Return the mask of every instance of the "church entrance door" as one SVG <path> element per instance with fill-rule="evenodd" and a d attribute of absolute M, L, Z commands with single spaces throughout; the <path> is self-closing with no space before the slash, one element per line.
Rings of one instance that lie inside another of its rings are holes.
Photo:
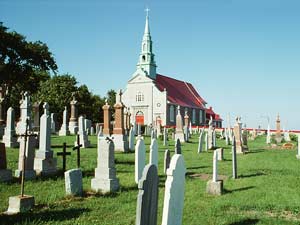
<path fill-rule="evenodd" d="M 136 113 L 135 120 L 136 120 L 136 124 L 144 125 L 144 116 L 143 112 L 139 111 Z"/>

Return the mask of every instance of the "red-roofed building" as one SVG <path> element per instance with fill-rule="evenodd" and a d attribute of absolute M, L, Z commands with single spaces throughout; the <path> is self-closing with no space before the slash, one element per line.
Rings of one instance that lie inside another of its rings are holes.
<path fill-rule="evenodd" d="M 132 116 L 132 122 L 140 123 L 146 125 L 155 124 L 159 123 L 164 126 L 175 126 L 176 123 L 177 107 L 180 106 L 180 110 L 182 117 L 187 112 L 193 126 L 199 126 L 207 125 L 207 115 L 212 116 L 217 127 L 222 127 L 222 119 L 211 109 L 213 108 L 206 109 L 206 101 L 201 97 L 192 84 L 187 82 L 178 80 L 167 76 L 156 73 L 156 64 L 152 50 L 152 42 L 150 34 L 149 23 L 147 14 L 144 34 L 142 42 L 142 46 L 136 71 L 128 82 L 122 98 L 123 103 L 128 107 Z"/>

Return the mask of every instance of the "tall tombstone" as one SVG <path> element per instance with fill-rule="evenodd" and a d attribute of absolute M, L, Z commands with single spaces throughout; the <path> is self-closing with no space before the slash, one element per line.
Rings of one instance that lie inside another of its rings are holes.
<path fill-rule="evenodd" d="M 187 110 L 185 111 L 184 122 L 184 130 L 185 142 L 188 142 L 189 140 L 190 135 L 189 132 L 189 118 Z"/>
<path fill-rule="evenodd" d="M 96 136 L 98 136 L 100 129 L 100 123 L 96 123 Z"/>
<path fill-rule="evenodd" d="M 96 177 L 91 180 L 91 187 L 93 191 L 104 193 L 114 192 L 118 190 L 119 188 L 119 181 L 117 177 L 116 176 L 115 161 L 114 152 L 114 145 L 113 140 L 107 137 L 99 136 L 98 139 L 98 147 L 97 168 L 95 168 L 95 176 Z"/>
<path fill-rule="evenodd" d="M 270 126 L 268 123 L 267 133 L 266 142 L 267 144 L 271 144 L 271 137 Z"/>
<path fill-rule="evenodd" d="M 19 146 L 19 143 L 17 142 L 15 126 L 15 115 L 14 110 L 11 106 L 7 111 L 7 119 L 6 126 L 3 138 L 3 143 L 4 143 L 6 147 L 10 148 L 14 148 Z"/>
<path fill-rule="evenodd" d="M 69 127 L 68 124 L 67 119 L 68 113 L 66 105 L 63 112 L 63 122 L 61 127 L 59 131 L 59 136 L 66 136 L 70 135 Z"/>
<path fill-rule="evenodd" d="M 154 165 L 158 168 L 158 146 L 157 139 L 152 139 L 151 142 L 150 147 L 150 151 L 149 164 L 153 164 Z"/>
<path fill-rule="evenodd" d="M 243 150 L 244 152 L 248 152 L 249 151 L 248 144 L 248 132 L 246 126 L 246 124 L 244 124 L 244 129 L 242 135 L 242 142 Z"/>
<path fill-rule="evenodd" d="M 276 121 L 276 128 L 275 139 L 278 145 L 278 143 L 281 143 L 282 139 L 281 133 L 280 122 L 280 118 L 278 113 Z"/>
<path fill-rule="evenodd" d="M 214 129 L 213 125 L 213 121 L 212 117 L 210 117 L 208 130 L 207 133 L 208 137 L 207 135 L 207 140 L 208 150 L 210 150 L 214 149 L 214 144 L 213 135 Z"/>
<path fill-rule="evenodd" d="M 127 113 L 127 121 L 126 126 L 129 132 L 129 130 L 130 130 L 132 126 L 131 125 L 131 114 L 130 109 L 128 106 Z"/>
<path fill-rule="evenodd" d="M 208 136 L 208 132 L 206 132 L 205 135 L 205 147 L 206 153 L 208 151 L 209 147 L 209 141 Z"/>
<path fill-rule="evenodd" d="M 217 129 L 213 128 L 213 148 L 216 148 L 217 147 L 216 140 L 216 130 Z"/>
<path fill-rule="evenodd" d="M 235 137 L 233 137 L 232 152 L 232 167 L 233 179 L 237 179 L 237 166 L 236 151 L 236 144 Z"/>
<path fill-rule="evenodd" d="M 241 119 L 240 117 L 236 117 L 236 122 L 234 126 L 234 135 L 236 143 L 236 150 L 237 154 L 243 154 L 245 152 L 245 148 L 244 150 L 242 143 L 241 128 Z"/>
<path fill-rule="evenodd" d="M 190 120 L 189 125 L 189 133 L 188 131 L 189 135 L 189 137 L 190 139 L 193 133 L 192 124 Z"/>
<path fill-rule="evenodd" d="M 157 168 L 156 166 L 149 164 L 144 168 L 143 173 L 141 178 L 139 181 L 138 186 L 139 192 L 137 197 L 136 220 L 136 225 L 157 225 L 157 216 L 158 202 L 159 184 L 159 180 Z"/>
<path fill-rule="evenodd" d="M 92 121 L 88 119 L 84 119 L 85 128 L 87 135 L 91 135 L 91 133 Z"/>
<path fill-rule="evenodd" d="M 35 131 L 39 131 L 40 127 L 39 129 L 40 121 L 40 111 L 39 113 L 40 102 L 35 102 L 33 105 L 33 115 L 34 113 L 33 122 L 33 130 Z"/>
<path fill-rule="evenodd" d="M 20 102 L 20 114 L 21 116 L 19 124 L 17 131 L 18 131 L 18 134 L 24 134 L 26 130 L 26 123 L 27 117 L 29 120 L 29 126 L 28 130 L 31 131 L 32 131 L 31 114 L 32 105 L 31 102 L 30 97 L 28 93 L 29 92 L 25 92 L 22 96 L 22 100 Z"/>
<path fill-rule="evenodd" d="M 206 192 L 213 195 L 222 195 L 223 189 L 223 182 L 222 180 L 218 180 L 218 171 L 217 167 L 218 159 L 218 151 L 215 150 L 214 152 L 213 159 L 213 178 L 207 182 Z"/>
<path fill-rule="evenodd" d="M 129 132 L 129 149 L 132 151 L 134 151 L 135 146 L 134 145 L 135 136 L 134 133 L 133 128 L 132 126 Z"/>
<path fill-rule="evenodd" d="M 142 173 L 145 166 L 146 155 L 144 139 L 141 136 L 137 141 L 135 148 L 135 182 L 138 184 L 139 181 L 142 176 Z"/>
<path fill-rule="evenodd" d="M 69 129 L 71 134 L 77 134 L 78 130 L 78 117 L 77 104 L 78 102 L 75 97 L 75 94 L 74 93 L 72 94 L 73 98 L 71 102 L 70 101 L 71 110 L 71 114 L 69 122 Z"/>
<path fill-rule="evenodd" d="M 204 129 L 201 129 L 199 137 L 198 150 L 197 152 L 200 153 L 202 152 L 203 140 L 204 133 Z"/>
<path fill-rule="evenodd" d="M 105 99 L 105 106 L 104 104 L 102 108 L 103 110 L 103 116 L 104 118 L 103 122 L 104 120 L 103 127 L 103 135 L 108 136 L 112 135 L 111 134 L 111 129 L 110 125 L 111 117 L 111 110 L 110 112 L 111 108 L 109 104 L 108 105 L 108 101 L 109 100 Z"/>
<path fill-rule="evenodd" d="M 182 117 L 180 111 L 180 106 L 178 106 L 178 111 L 177 109 L 178 113 L 177 111 L 176 121 L 175 140 L 179 139 L 181 143 L 182 142 L 186 142 L 185 141 L 183 130 L 183 126 Z"/>
<path fill-rule="evenodd" d="M 169 169 L 171 159 L 170 152 L 171 151 L 167 149 L 166 151 L 165 149 L 164 160 L 164 173 L 166 174 L 168 167 Z"/>
<path fill-rule="evenodd" d="M 168 131 L 166 127 L 164 127 L 163 136 L 163 144 L 164 146 L 168 146 Z"/>
<path fill-rule="evenodd" d="M 226 145 L 230 145 L 229 134 L 228 130 L 225 128 L 225 141 Z"/>
<path fill-rule="evenodd" d="M 167 178 L 165 184 L 165 189 L 164 200 L 162 220 L 162 225 L 182 225 L 182 219 L 184 203 L 185 176 L 186 170 L 183 156 L 179 154 L 175 154 L 171 160 L 170 166 L 167 171 Z"/>
<path fill-rule="evenodd" d="M 128 137 L 129 136 L 125 135 L 124 124 L 123 119 L 124 121 L 124 114 L 123 116 L 124 110 L 124 105 L 122 102 L 122 92 L 120 89 L 116 96 L 116 102 L 114 106 L 115 112 L 115 126 L 113 130 L 113 134 L 115 146 L 115 150 L 117 151 L 128 152 L 129 150 L 129 146 Z"/>
<path fill-rule="evenodd" d="M 175 145 L 175 154 L 182 154 L 181 143 L 179 139 L 177 139 Z"/>
<path fill-rule="evenodd" d="M 124 130 L 125 134 L 129 136 L 129 131 L 127 126 L 128 120 L 127 122 L 128 118 L 128 112 L 127 107 L 124 107 L 124 113 L 123 111 L 124 120 L 123 118 L 124 126 Z"/>
<path fill-rule="evenodd" d="M 35 145 L 35 137 L 33 136 L 29 136 L 27 137 L 26 146 L 26 150 L 25 147 L 25 138 L 23 135 L 20 139 L 19 155 L 18 168 L 19 169 L 15 170 L 15 177 L 20 178 L 22 175 L 23 164 L 23 160 L 24 150 L 25 152 L 25 157 L 26 155 L 25 164 L 25 180 L 27 180 L 34 179 L 36 176 L 36 172 L 34 169 Z"/>
<path fill-rule="evenodd" d="M 56 114 L 55 113 L 51 113 L 51 118 L 50 122 L 51 120 L 50 124 L 51 128 L 51 132 L 52 134 L 56 134 Z"/>
<path fill-rule="evenodd" d="M 40 121 L 40 132 L 39 145 L 39 149 L 35 154 L 34 165 L 34 169 L 38 175 L 48 175 L 55 174 L 57 171 L 57 159 L 53 157 L 53 152 L 51 149 L 51 119 L 49 113 L 49 107 L 48 103 L 44 103 L 43 108 L 45 113 L 41 116 Z"/>
<path fill-rule="evenodd" d="M 3 182 L 11 181 L 12 179 L 12 171 L 8 169 L 7 169 L 6 152 L 5 144 L 0 142 L 0 181 Z"/>
<path fill-rule="evenodd" d="M 78 120 L 79 128 L 78 132 L 80 140 L 80 144 L 81 144 L 83 148 L 87 148 L 90 147 L 90 141 L 88 139 L 88 135 L 86 133 L 85 125 L 84 121 L 84 117 L 82 116 L 80 116 Z M 77 146 L 77 141 L 75 141 L 74 145 Z"/>

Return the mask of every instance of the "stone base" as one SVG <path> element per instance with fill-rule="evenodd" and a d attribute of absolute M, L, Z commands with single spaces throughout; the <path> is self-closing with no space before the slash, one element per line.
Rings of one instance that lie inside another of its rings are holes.
<path fill-rule="evenodd" d="M 207 183 L 206 191 L 208 194 L 217 195 L 222 195 L 223 189 L 223 182 L 224 181 L 220 180 L 216 182 L 211 181 L 213 180 L 209 180 Z"/>
<path fill-rule="evenodd" d="M 183 133 L 175 133 L 175 140 L 176 142 L 178 138 L 182 144 L 183 143 L 185 142 L 185 138 Z"/>
<path fill-rule="evenodd" d="M 245 152 L 243 147 L 242 146 L 238 146 L 237 144 L 236 149 L 236 153 L 239 154 L 244 154 Z"/>
<path fill-rule="evenodd" d="M 15 196 L 9 197 L 9 206 L 7 212 L 7 214 L 11 214 L 20 213 L 26 212 L 33 208 L 35 202 L 33 196 L 29 196 L 25 195 L 22 197 L 20 194 L 19 196 Z"/>
<path fill-rule="evenodd" d="M 78 130 L 78 122 L 76 121 L 70 121 L 69 124 L 69 130 L 71 134 L 77 134 Z"/>
<path fill-rule="evenodd" d="M 25 170 L 25 180 L 32 180 L 36 178 L 36 172 L 33 170 Z M 20 178 L 22 175 L 22 171 L 20 170 L 15 170 L 15 177 Z"/>
<path fill-rule="evenodd" d="M 35 158 L 34 161 L 34 170 L 35 170 L 37 175 L 45 176 L 50 175 L 52 175 L 56 173 L 57 171 L 57 159 L 55 158 L 41 159 L 43 158 Z"/>
<path fill-rule="evenodd" d="M 12 171 L 7 169 L 1 169 L 0 172 L 0 181 L 3 182 L 7 182 L 12 180 Z"/>
<path fill-rule="evenodd" d="M 61 136 L 66 136 L 70 135 L 70 131 L 65 129 L 60 129 L 58 135 Z"/>
<path fill-rule="evenodd" d="M 115 151 L 129 152 L 129 146 L 128 137 L 126 135 L 118 134 L 113 134 L 113 140 L 115 147 Z"/>
<path fill-rule="evenodd" d="M 119 180 L 117 178 L 113 179 L 106 179 L 100 178 L 102 179 L 97 178 L 93 178 L 91 181 L 91 189 L 97 192 L 106 193 L 112 192 L 116 192 L 119 188 Z"/>

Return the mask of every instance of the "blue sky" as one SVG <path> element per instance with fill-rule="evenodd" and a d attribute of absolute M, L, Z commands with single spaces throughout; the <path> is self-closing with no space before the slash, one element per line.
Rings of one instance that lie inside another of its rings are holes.
<path fill-rule="evenodd" d="M 266 126 L 267 120 L 261 116 L 269 116 L 271 120 L 271 128 L 275 128 L 275 119 L 278 112 L 281 116 L 282 124 L 286 129 L 300 129 L 300 86 L 300 65 L 299 61 L 300 47 L 300 1 L 294 0 L 197 0 L 193 1 L 149 0 L 109 0 L 105 1 L 97 0 L 48 0 L 0 0 L 0 21 L 13 30 L 23 34 L 30 40 L 39 40 L 46 43 L 54 55 L 59 67 L 59 73 L 69 73 L 75 76 L 81 84 L 85 84 L 96 94 L 103 96 L 108 89 L 124 89 L 134 71 L 138 59 L 144 26 L 146 4 L 150 9 L 150 27 L 158 69 L 158 73 L 193 83 L 203 98 L 224 118 L 225 122 L 229 112 L 233 120 L 234 115 L 241 115 L 243 120 L 249 127 Z"/>

